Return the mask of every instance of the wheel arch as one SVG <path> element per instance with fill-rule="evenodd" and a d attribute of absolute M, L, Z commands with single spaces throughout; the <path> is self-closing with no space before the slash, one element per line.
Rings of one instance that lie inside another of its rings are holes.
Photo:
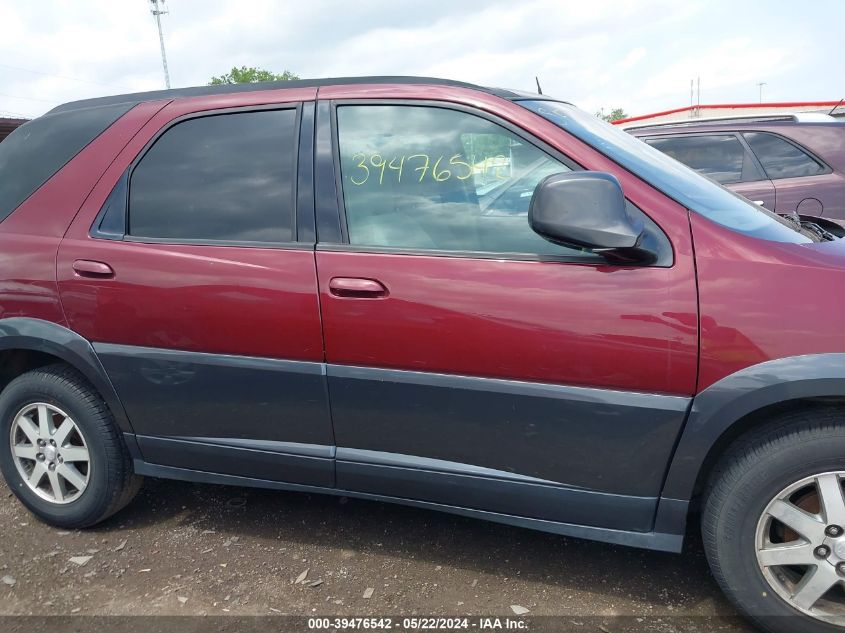
<path fill-rule="evenodd" d="M 57 360 L 68 364 L 85 377 L 100 394 L 108 406 L 121 432 L 132 433 L 132 428 L 122 404 L 90 342 L 76 333 L 56 323 L 27 317 L 11 317 L 0 320 L 0 389 L 20 373 Z"/>
<path fill-rule="evenodd" d="M 790 357 L 764 362 L 741 370 L 718 381 L 694 397 L 689 416 L 670 464 L 661 497 L 665 499 L 689 501 L 701 489 L 711 468 L 731 443 L 745 432 L 763 425 L 773 416 L 789 410 L 818 406 L 845 405 L 845 353 L 829 353 Z"/>

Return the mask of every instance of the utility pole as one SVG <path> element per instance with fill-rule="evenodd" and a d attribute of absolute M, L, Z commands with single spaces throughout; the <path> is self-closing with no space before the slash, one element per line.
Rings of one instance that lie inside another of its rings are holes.
<path fill-rule="evenodd" d="M 763 86 L 768 84 L 765 82 L 758 82 L 757 85 L 759 89 L 759 102 L 762 103 L 762 94 Z"/>
<path fill-rule="evenodd" d="M 697 95 L 696 116 L 699 117 L 700 115 L 700 76 L 698 76 L 697 79 L 696 89 Z"/>
<path fill-rule="evenodd" d="M 167 90 L 171 88 L 163 35 L 161 21 L 161 15 L 169 13 L 164 7 L 165 0 L 149 0 L 151 7 L 151 11 L 156 20 L 159 36 L 162 61 Z"/>

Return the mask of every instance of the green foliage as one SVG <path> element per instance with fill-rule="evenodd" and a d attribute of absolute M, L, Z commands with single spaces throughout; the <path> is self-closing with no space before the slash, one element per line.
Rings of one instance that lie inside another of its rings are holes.
<path fill-rule="evenodd" d="M 603 110 L 598 112 L 596 112 L 595 116 L 609 122 L 615 121 L 621 119 L 627 118 L 628 116 L 622 108 L 615 108 L 611 110 L 609 114 L 604 114 Z"/>
<path fill-rule="evenodd" d="M 241 68 L 233 67 L 230 72 L 223 75 L 212 78 L 208 85 L 250 83 L 268 81 L 283 81 L 300 79 L 299 76 L 287 70 L 280 74 L 259 68 L 242 66 Z"/>

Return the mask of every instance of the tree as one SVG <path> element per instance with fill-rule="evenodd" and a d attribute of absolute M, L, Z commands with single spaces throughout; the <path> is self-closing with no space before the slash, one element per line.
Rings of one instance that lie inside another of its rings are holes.
<path fill-rule="evenodd" d="M 611 122 L 629 117 L 622 108 L 615 108 L 611 110 L 609 114 L 604 114 L 603 110 L 598 112 L 596 112 L 596 116 L 606 121 Z"/>
<path fill-rule="evenodd" d="M 239 68 L 233 67 L 230 72 L 220 76 L 214 77 L 210 80 L 209 85 L 248 83 L 268 81 L 283 81 L 300 79 L 299 76 L 287 70 L 280 74 L 277 74 L 267 70 L 253 67 L 247 67 L 243 66 Z"/>

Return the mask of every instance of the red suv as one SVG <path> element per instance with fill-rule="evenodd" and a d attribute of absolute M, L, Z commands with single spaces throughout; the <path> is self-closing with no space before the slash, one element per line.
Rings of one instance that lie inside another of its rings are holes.
<path fill-rule="evenodd" d="M 10 488 L 27 507 L 51 525 L 90 526 L 127 505 L 145 476 L 357 496 L 404 503 L 563 534 L 679 553 L 688 518 L 699 509 L 704 542 L 715 576 L 735 604 L 774 631 L 825 631 L 845 614 L 845 335 L 842 327 L 845 244 L 832 236 L 803 229 L 737 196 L 620 130 L 558 100 L 454 82 L 414 78 L 365 78 L 197 88 L 104 98 L 64 105 L 15 131 L 0 147 L 0 466 Z"/>

